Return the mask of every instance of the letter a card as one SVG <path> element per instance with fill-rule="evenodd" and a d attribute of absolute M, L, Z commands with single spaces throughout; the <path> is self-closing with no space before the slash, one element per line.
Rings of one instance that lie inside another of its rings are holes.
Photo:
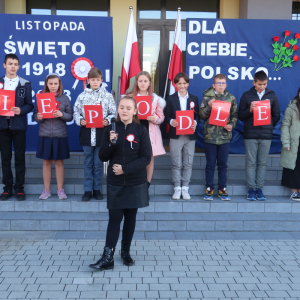
<path fill-rule="evenodd" d="M 12 107 L 15 107 L 15 91 L 9 90 L 0 90 L 0 115 L 3 116 L 14 116 L 14 112 L 12 111 L 11 110 Z"/>
<path fill-rule="evenodd" d="M 55 94 L 53 93 L 39 93 L 41 94 L 36 94 L 37 103 L 38 107 L 38 112 L 42 114 L 44 119 L 49 118 L 55 118 L 53 115 L 54 111 L 57 110 L 56 105 Z"/>
<path fill-rule="evenodd" d="M 271 123 L 271 117 L 270 100 L 263 100 L 261 101 L 255 101 L 255 106 L 253 112 L 254 126 L 270 125 Z"/>
<path fill-rule="evenodd" d="M 86 128 L 102 128 L 104 127 L 103 122 L 103 114 L 102 105 L 84 105 L 85 117 L 86 123 L 87 121 Z"/>
<path fill-rule="evenodd" d="M 138 115 L 140 120 L 146 120 L 147 118 L 147 117 L 151 116 L 152 110 L 152 96 L 136 96 L 134 97 L 137 103 L 138 113 Z"/>
<path fill-rule="evenodd" d="M 232 103 L 216 100 L 215 100 L 213 104 L 210 116 L 209 123 L 209 124 L 214 125 L 221 126 L 223 127 L 227 125 L 231 104 Z"/>
<path fill-rule="evenodd" d="M 176 121 L 178 124 L 178 126 L 176 128 L 176 135 L 183 135 L 194 134 L 194 132 L 191 128 L 191 127 L 194 123 L 194 111 L 192 110 L 187 110 L 185 111 L 176 111 Z"/>

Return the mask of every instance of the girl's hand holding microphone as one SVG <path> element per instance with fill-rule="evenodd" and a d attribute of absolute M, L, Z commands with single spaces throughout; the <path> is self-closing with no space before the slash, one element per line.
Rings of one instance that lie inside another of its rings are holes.
<path fill-rule="evenodd" d="M 110 140 L 112 144 L 113 142 L 114 139 L 117 140 L 118 134 L 113 131 L 110 131 Z"/>

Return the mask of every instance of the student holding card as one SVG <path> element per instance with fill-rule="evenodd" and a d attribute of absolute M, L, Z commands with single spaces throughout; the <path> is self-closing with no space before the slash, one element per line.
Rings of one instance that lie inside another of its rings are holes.
<path fill-rule="evenodd" d="M 191 198 L 188 191 L 189 189 L 189 184 L 192 172 L 192 167 L 195 148 L 195 144 L 197 137 L 196 127 L 199 120 L 199 113 L 198 115 L 199 107 L 198 98 L 187 91 L 189 84 L 189 76 L 185 73 L 178 73 L 175 77 L 174 81 L 178 91 L 167 97 L 167 104 L 165 110 L 165 115 L 167 123 L 171 126 L 168 133 L 170 140 L 170 150 L 172 165 L 172 177 L 174 185 L 174 193 L 172 197 L 175 200 L 179 200 L 182 194 L 183 200 L 190 200 Z M 194 119 L 190 128 L 192 129 L 193 134 L 177 134 L 176 130 L 179 125 L 180 119 L 176 118 L 176 111 L 189 111 L 191 110 L 194 112 Z"/>
<path fill-rule="evenodd" d="M 213 79 L 213 86 L 204 91 L 202 102 L 200 108 L 200 117 L 204 120 L 203 135 L 205 145 L 206 165 L 205 171 L 206 179 L 206 190 L 204 200 L 213 200 L 214 184 L 214 174 L 216 161 L 218 168 L 218 196 L 223 200 L 230 200 L 226 187 L 227 177 L 227 164 L 229 153 L 229 146 L 232 135 L 232 131 L 236 126 L 238 114 L 236 98 L 227 91 L 227 79 L 225 75 L 221 74 L 217 74 Z M 226 108 L 227 104 L 229 106 L 227 112 Z M 224 124 L 222 124 L 222 120 L 226 120 Z M 217 101 L 221 104 L 216 105 Z"/>
<path fill-rule="evenodd" d="M 71 103 L 68 97 L 63 92 L 63 86 L 59 75 L 55 73 L 51 73 L 45 78 L 44 88 L 42 92 L 36 96 L 37 99 L 33 115 L 33 119 L 40 124 L 39 131 L 39 137 L 38 146 L 36 154 L 37 158 L 43 159 L 43 170 L 44 190 L 39 198 L 43 200 L 49 198 L 51 195 L 51 187 L 52 161 L 54 161 L 57 184 L 57 194 L 60 200 L 68 198 L 63 189 L 64 179 L 64 160 L 70 158 L 68 140 L 67 138 L 68 134 L 66 121 L 67 123 L 73 119 L 73 112 Z M 52 92 L 55 98 L 50 101 L 50 97 Z M 50 114 L 46 113 L 50 110 Z"/>
<path fill-rule="evenodd" d="M 88 201 L 93 197 L 97 200 L 102 200 L 103 196 L 101 192 L 101 185 L 103 173 L 103 163 L 99 158 L 98 154 L 100 148 L 101 140 L 104 129 L 103 127 L 109 125 L 112 118 L 114 118 L 116 114 L 116 106 L 112 95 L 108 92 L 102 84 L 103 80 L 102 72 L 97 68 L 92 68 L 88 74 L 88 84 L 83 92 L 78 97 L 74 106 L 74 119 L 77 125 L 80 126 L 80 132 L 79 139 L 84 151 L 84 194 L 82 197 L 82 201 Z M 85 115 L 85 106 L 96 106 L 101 105 L 103 115 L 102 128 L 99 127 L 91 123 L 90 117 L 92 117 L 92 122 L 94 122 L 94 116 L 96 116 L 96 110 L 91 110 L 88 116 Z"/>
<path fill-rule="evenodd" d="M 246 176 L 248 189 L 247 200 L 253 201 L 258 200 L 266 200 L 262 190 L 263 189 L 268 156 L 273 135 L 273 128 L 280 119 L 280 106 L 275 92 L 267 88 L 268 78 L 267 74 L 263 71 L 258 71 L 254 76 L 253 87 L 242 95 L 239 106 L 238 119 L 244 122 L 244 141 L 246 157 L 245 156 L 246 172 Z M 257 106 L 261 100 L 270 100 L 270 110 L 261 110 L 262 119 L 269 118 L 269 124 L 267 125 L 255 126 L 258 119 L 254 120 L 255 116 L 255 106 Z"/>
<path fill-rule="evenodd" d="M 166 101 L 154 93 L 153 92 L 153 86 L 152 79 L 150 75 L 147 71 L 142 71 L 137 74 L 132 91 L 127 94 L 134 97 L 139 96 L 152 96 L 152 108 L 150 114 L 145 121 L 140 119 L 140 124 L 144 125 L 148 129 L 151 142 L 152 150 L 152 155 L 150 164 L 147 167 L 147 172 L 148 186 L 150 186 L 151 180 L 153 175 L 154 167 L 154 157 L 157 156 L 162 155 L 166 153 L 163 144 L 161 132 L 159 126 L 164 120 L 165 118 L 163 111 L 166 105 Z"/>
<path fill-rule="evenodd" d="M 24 191 L 25 173 L 25 159 L 26 141 L 27 119 L 27 114 L 32 111 L 33 107 L 32 100 L 32 90 L 30 82 L 16 75 L 20 66 L 18 57 L 14 54 L 6 54 L 3 65 L 6 70 L 6 75 L 0 78 L 0 89 L 14 91 L 15 93 L 15 105 L 10 109 L 15 114 L 12 116 L 0 116 L 0 147 L 2 167 L 2 182 L 4 186 L 3 191 L 0 197 L 0 200 L 7 200 L 11 197 L 13 188 L 13 186 L 16 194 L 17 200 L 25 200 L 26 198 Z M 15 162 L 15 169 L 16 173 L 14 187 L 13 184 L 13 176 L 11 168 L 12 150 L 12 143 L 14 144 Z"/>

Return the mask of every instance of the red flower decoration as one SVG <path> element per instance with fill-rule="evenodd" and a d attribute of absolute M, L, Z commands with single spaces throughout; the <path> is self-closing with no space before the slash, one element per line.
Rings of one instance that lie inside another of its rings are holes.
<path fill-rule="evenodd" d="M 291 33 L 291 32 L 287 30 L 286 29 L 285 34 L 286 37 L 290 35 Z"/>
<path fill-rule="evenodd" d="M 293 58 L 294 61 L 299 61 L 299 56 L 295 55 Z"/>
<path fill-rule="evenodd" d="M 289 48 L 290 46 L 291 45 L 287 42 L 285 42 L 284 47 Z"/>
<path fill-rule="evenodd" d="M 300 48 L 296 45 L 295 45 L 292 47 L 294 51 L 298 50 Z"/>
<path fill-rule="evenodd" d="M 278 42 L 280 38 L 279 36 L 274 36 L 273 38 L 274 42 Z"/>
<path fill-rule="evenodd" d="M 300 34 L 298 33 L 296 33 L 295 36 L 296 39 L 299 39 L 300 38 Z"/>

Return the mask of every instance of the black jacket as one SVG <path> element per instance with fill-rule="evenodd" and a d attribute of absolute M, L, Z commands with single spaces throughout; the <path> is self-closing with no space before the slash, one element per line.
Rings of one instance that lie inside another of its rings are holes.
<path fill-rule="evenodd" d="M 253 113 L 250 112 L 250 106 L 252 101 L 260 101 L 256 90 L 254 86 L 251 89 L 243 94 L 240 101 L 238 112 L 238 117 L 240 121 L 245 121 L 244 126 L 244 133 L 243 135 L 244 139 L 256 139 L 271 140 L 273 136 L 273 128 L 280 119 L 280 108 L 278 100 L 275 92 L 271 90 L 266 88 L 265 93 L 261 100 L 270 100 L 271 112 L 271 124 L 262 126 L 254 126 Z"/>
<path fill-rule="evenodd" d="M 81 146 L 91 146 L 91 128 L 86 128 L 86 126 L 81 126 L 80 129 L 79 138 L 79 142 Z M 104 132 L 104 128 L 96 128 L 96 146 L 100 146 L 102 138 L 103 132 Z"/>
<path fill-rule="evenodd" d="M 178 92 L 175 92 L 175 93 L 167 97 L 166 101 L 167 103 L 164 111 L 165 117 L 165 122 L 170 125 L 169 133 L 169 138 L 175 139 L 179 139 L 179 135 L 176 135 L 176 127 L 172 127 L 170 124 L 171 119 L 176 119 L 176 111 L 181 111 L 180 101 L 178 96 Z M 198 125 L 200 118 L 200 117 L 198 113 L 199 111 L 199 104 L 198 97 L 195 96 L 189 93 L 189 97 L 187 100 L 187 106 L 186 110 L 190 110 L 190 103 L 193 101 L 195 105 L 194 110 L 195 111 L 194 115 L 194 119 L 197 123 Z M 197 138 L 197 130 L 195 130 L 195 134 L 189 135 L 191 141 L 192 140 L 196 140 Z"/>
<path fill-rule="evenodd" d="M 20 115 L 16 115 L 10 118 L 8 123 L 6 116 L 0 116 L 0 130 L 11 129 L 11 130 L 26 131 L 27 129 L 27 114 L 32 111 L 33 107 L 32 100 L 32 92 L 31 83 L 23 78 L 19 77 L 19 83 L 15 91 L 15 107 L 20 107 L 21 111 Z M 4 84 L 4 76 L 0 78 L 0 83 Z"/>
<path fill-rule="evenodd" d="M 116 124 L 116 132 L 118 136 L 116 144 L 111 144 L 110 139 L 110 132 L 112 129 L 111 125 L 107 126 L 104 131 L 99 152 L 99 156 L 100 160 L 105 162 L 110 160 L 107 172 L 107 183 L 113 185 L 121 186 L 123 185 L 130 186 L 142 184 L 147 182 L 146 166 L 150 163 L 152 150 L 150 142 L 149 134 L 145 126 L 134 122 L 125 126 L 123 122 L 119 121 Z M 112 169 L 113 164 L 121 164 L 124 174 L 116 176 Z M 130 134 L 134 135 L 136 142 L 130 143 L 126 138 Z"/>

